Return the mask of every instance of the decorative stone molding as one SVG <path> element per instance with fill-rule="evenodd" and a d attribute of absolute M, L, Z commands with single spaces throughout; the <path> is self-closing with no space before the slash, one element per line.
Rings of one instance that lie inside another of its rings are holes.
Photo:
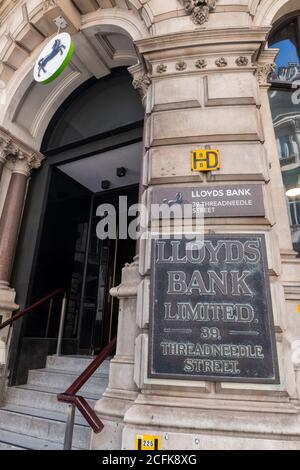
<path fill-rule="evenodd" d="M 248 65 L 249 63 L 249 62 L 248 58 L 244 56 L 241 56 L 236 59 L 236 64 L 240 67 L 244 67 Z"/>
<path fill-rule="evenodd" d="M 204 59 L 200 59 L 196 61 L 195 66 L 195 67 L 199 69 L 203 69 L 207 67 L 207 61 Z"/>
<path fill-rule="evenodd" d="M 5 137 L 0 136 L 0 163 L 1 161 L 4 165 L 6 163 L 8 155 L 12 152 L 12 146 L 11 148 L 12 140 L 11 138 Z"/>
<path fill-rule="evenodd" d="M 0 160 L 3 164 L 8 163 L 11 171 L 21 173 L 29 176 L 31 171 L 40 167 L 44 159 L 43 155 L 24 144 L 13 136 L 7 131 L 3 128 L 0 128 Z"/>
<path fill-rule="evenodd" d="M 44 157 L 40 154 L 33 152 L 29 153 L 25 153 L 20 147 L 13 143 L 13 152 L 8 156 L 8 160 L 12 163 L 12 171 L 16 173 L 20 173 L 26 175 L 24 176 L 29 176 L 32 170 L 40 168 Z"/>
<path fill-rule="evenodd" d="M 220 58 L 215 61 L 215 63 L 217 66 L 218 67 L 223 68 L 227 66 L 228 64 L 227 60 L 223 57 Z"/>
<path fill-rule="evenodd" d="M 268 79 L 269 75 L 275 71 L 276 67 L 275 63 L 268 63 L 266 64 L 258 64 L 257 67 L 257 78 L 260 86 L 269 86 Z"/>
<path fill-rule="evenodd" d="M 181 71 L 183 71 L 187 69 L 187 65 L 186 62 L 182 61 L 181 61 L 177 63 L 176 66 L 176 70 Z"/>
<path fill-rule="evenodd" d="M 163 64 L 159 64 L 156 69 L 157 73 L 161 73 L 159 74 L 166 72 L 167 70 L 167 65 Z"/>
<path fill-rule="evenodd" d="M 51 8 L 57 6 L 57 1 L 55 0 L 44 0 L 43 3 L 43 11 L 46 12 Z"/>
<path fill-rule="evenodd" d="M 142 100 L 144 99 L 147 93 L 148 89 L 152 82 L 151 78 L 150 78 L 149 74 L 144 74 L 134 78 L 133 83 L 132 83 L 134 88 L 138 90 L 141 96 Z"/>
<path fill-rule="evenodd" d="M 181 0 L 184 6 L 186 12 L 191 15 L 192 21 L 197 25 L 202 25 L 208 21 L 210 12 L 214 10 L 216 6 L 216 0 Z"/>
<path fill-rule="evenodd" d="M 137 64 L 132 66 L 128 68 L 128 70 L 131 75 L 133 79 L 132 84 L 135 90 L 136 89 L 139 93 L 142 101 L 143 103 L 145 99 L 149 88 L 152 82 L 151 77 L 151 73 L 149 69 L 147 69 L 147 65 L 144 63 L 139 63 Z"/>
<path fill-rule="evenodd" d="M 0 24 L 4 24 L 3 23 L 11 12 L 16 6 L 18 2 L 18 0 L 0 0 Z"/>

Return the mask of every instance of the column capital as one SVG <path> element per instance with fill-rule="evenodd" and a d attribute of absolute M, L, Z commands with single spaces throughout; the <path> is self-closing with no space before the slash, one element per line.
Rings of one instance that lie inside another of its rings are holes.
<path fill-rule="evenodd" d="M 20 173 L 29 176 L 31 171 L 40 167 L 42 162 L 44 159 L 43 155 L 39 152 L 34 150 L 30 147 L 15 137 L 8 131 L 1 127 L 0 128 L 0 163 L 4 164 L 8 163 L 10 168 L 13 173 Z"/>
<path fill-rule="evenodd" d="M 258 64 L 256 68 L 257 72 L 257 76 L 258 82 L 261 87 L 268 87 L 271 85 L 270 84 L 268 80 L 269 76 L 275 71 L 276 67 L 275 63 L 261 63 L 263 64 Z"/>
<path fill-rule="evenodd" d="M 8 157 L 8 159 L 11 163 L 11 168 L 13 173 L 19 173 L 24 175 L 28 177 L 32 170 L 40 168 L 44 157 L 40 153 L 34 152 L 26 152 L 16 144 L 14 142 L 12 145 L 12 151 Z"/>
<path fill-rule="evenodd" d="M 269 48 L 271 49 L 266 49 L 262 51 L 255 65 L 256 67 L 256 73 L 258 82 L 260 87 L 268 89 L 271 85 L 270 81 L 268 80 L 271 74 L 275 72 L 276 68 L 275 59 L 278 53 L 278 49 L 273 49 Z"/>
<path fill-rule="evenodd" d="M 0 135 L 0 162 L 4 164 L 6 163 L 7 159 L 7 158 L 11 152 L 11 149 L 12 139 L 8 137 L 1 134 Z"/>
<path fill-rule="evenodd" d="M 147 94 L 149 88 L 152 82 L 151 75 L 146 71 L 144 66 L 142 64 L 138 64 L 133 66 L 128 69 L 133 78 L 132 86 L 136 89 L 139 93 L 143 102 Z"/>

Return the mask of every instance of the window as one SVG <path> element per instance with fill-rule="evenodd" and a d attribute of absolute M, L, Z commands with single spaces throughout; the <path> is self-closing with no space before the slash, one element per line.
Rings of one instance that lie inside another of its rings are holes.
<path fill-rule="evenodd" d="M 276 83 L 289 84 L 296 80 L 300 80 L 300 62 L 299 58 L 300 38 L 300 16 L 277 29 L 271 36 L 269 40 L 269 47 L 279 49 L 279 52 L 276 58 L 276 70 L 271 77 L 272 82 Z"/>
<path fill-rule="evenodd" d="M 126 69 L 122 68 L 112 70 L 111 74 L 98 80 L 92 78 L 77 89 L 64 103 L 54 116 L 45 135 L 41 151 L 45 153 L 70 145 L 75 145 L 80 142 L 89 140 L 97 136 L 108 134 L 112 135 L 117 129 L 133 126 L 144 120 L 144 110 L 137 92 L 132 85 L 132 78 Z"/>
<path fill-rule="evenodd" d="M 290 18 L 275 28 L 269 39 L 269 47 L 279 49 L 276 59 L 276 70 L 270 75 L 269 79 L 272 85 L 269 93 L 272 115 L 282 171 L 283 179 L 287 194 L 287 199 L 289 207 L 291 228 L 294 246 L 295 250 L 300 254 L 300 15 Z"/>

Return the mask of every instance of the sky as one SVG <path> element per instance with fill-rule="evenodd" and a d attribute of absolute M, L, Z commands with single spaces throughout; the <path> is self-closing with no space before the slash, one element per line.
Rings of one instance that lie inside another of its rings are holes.
<path fill-rule="evenodd" d="M 280 51 L 276 58 L 276 63 L 278 67 L 286 65 L 290 62 L 292 62 L 300 64 L 299 58 L 297 52 L 297 50 L 294 44 L 288 39 L 277 42 L 270 47 L 280 49 Z"/>

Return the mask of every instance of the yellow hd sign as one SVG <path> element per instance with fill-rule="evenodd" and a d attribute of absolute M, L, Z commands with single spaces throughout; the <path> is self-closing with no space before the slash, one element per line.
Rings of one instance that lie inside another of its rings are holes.
<path fill-rule="evenodd" d="M 148 435 L 137 435 L 136 437 L 135 450 L 144 451 L 150 451 L 161 450 L 161 438 L 160 436 Z"/>
<path fill-rule="evenodd" d="M 218 150 L 196 150 L 192 152 L 192 171 L 197 172 L 201 172 L 214 171 L 220 169 L 220 155 Z"/>

